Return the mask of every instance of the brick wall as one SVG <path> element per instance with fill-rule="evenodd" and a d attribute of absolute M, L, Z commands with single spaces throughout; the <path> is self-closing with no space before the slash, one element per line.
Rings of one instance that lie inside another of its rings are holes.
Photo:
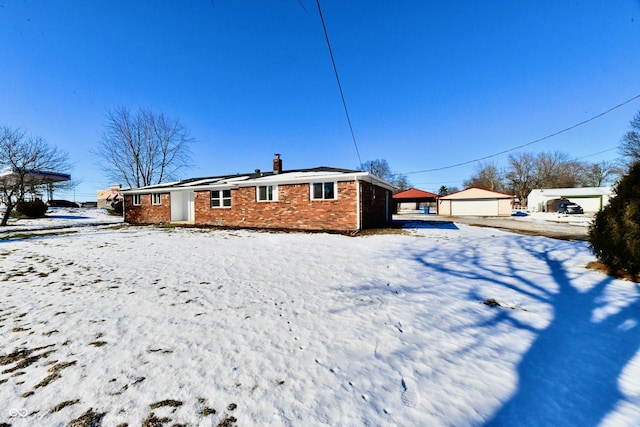
<path fill-rule="evenodd" d="M 338 200 L 310 200 L 310 184 L 294 184 L 278 185 L 278 201 L 266 202 L 257 202 L 256 197 L 256 187 L 248 187 L 231 190 L 231 208 L 210 208 L 210 191 L 196 192 L 194 197 L 195 207 L 195 223 L 200 224 L 233 227 L 320 230 L 348 231 L 357 229 L 356 206 L 356 187 L 355 182 L 337 182 Z"/>
<path fill-rule="evenodd" d="M 161 205 L 152 205 L 152 196 L 149 194 L 141 194 L 141 203 L 138 207 L 133 205 L 133 195 L 126 195 L 124 200 L 125 210 L 125 221 L 132 224 L 150 224 L 155 223 L 170 222 L 171 218 L 170 209 L 170 193 L 164 193 L 160 195 L 161 197 Z"/>
<path fill-rule="evenodd" d="M 310 200 L 310 184 L 278 184 L 278 201 L 257 202 L 256 187 L 245 187 L 231 190 L 231 207 L 223 208 L 211 208 L 210 191 L 196 191 L 194 195 L 194 212 L 195 224 L 229 227 L 346 231 L 356 230 L 358 226 L 356 205 L 358 198 L 356 181 L 337 182 L 337 200 Z M 360 181 L 361 190 L 360 197 L 361 208 L 360 217 L 361 228 L 383 227 L 388 225 L 387 210 L 387 190 L 367 182 Z M 169 193 L 162 193 L 161 198 L 162 205 L 152 205 L 150 193 L 141 195 L 141 206 L 133 206 L 133 195 L 125 195 L 125 221 L 132 224 L 145 224 L 167 222 L 171 222 L 171 198 Z M 389 194 L 389 209 L 392 202 Z"/>
<path fill-rule="evenodd" d="M 389 220 L 387 213 L 391 213 L 392 203 L 390 191 L 367 182 L 361 182 L 362 187 L 361 194 L 362 218 L 362 229 L 384 227 L 389 225 Z M 387 192 L 389 195 L 387 201 Z"/>

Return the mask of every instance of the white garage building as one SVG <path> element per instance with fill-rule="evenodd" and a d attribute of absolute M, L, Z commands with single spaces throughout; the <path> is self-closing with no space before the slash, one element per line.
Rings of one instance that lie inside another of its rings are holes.
<path fill-rule="evenodd" d="M 612 193 L 612 187 L 584 187 L 582 188 L 568 188 L 538 189 L 532 190 L 527 199 L 527 210 L 531 212 L 544 212 L 547 201 L 563 198 L 582 206 L 584 212 L 598 212 L 608 203 Z"/>
<path fill-rule="evenodd" d="M 438 198 L 438 214 L 445 216 L 511 216 L 512 212 L 513 195 L 491 191 L 475 187 L 473 187 Z"/>

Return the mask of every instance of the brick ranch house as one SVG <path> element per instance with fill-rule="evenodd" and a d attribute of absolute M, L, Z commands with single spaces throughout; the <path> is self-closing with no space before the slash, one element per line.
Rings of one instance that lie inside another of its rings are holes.
<path fill-rule="evenodd" d="M 257 170 L 253 173 L 190 179 L 177 182 L 129 189 L 122 192 L 124 199 L 125 223 L 136 224 L 175 223 L 238 228 L 290 229 L 295 230 L 348 232 L 390 225 L 392 218 L 392 195 L 396 187 L 366 172 L 326 167 L 283 171 L 281 157 L 277 154 L 273 161 L 273 171 L 265 172 Z"/>

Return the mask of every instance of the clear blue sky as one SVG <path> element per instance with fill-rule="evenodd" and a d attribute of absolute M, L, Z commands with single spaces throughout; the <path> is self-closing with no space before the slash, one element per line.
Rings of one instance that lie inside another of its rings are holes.
<path fill-rule="evenodd" d="M 75 194 L 56 194 L 81 201 L 95 199 L 95 191 L 111 184 L 90 152 L 103 132 L 106 110 L 119 106 L 147 107 L 181 120 L 198 142 L 193 146 L 194 165 L 183 178 L 270 169 L 274 152 L 282 154 L 285 169 L 321 166 L 356 168 L 359 162 L 344 113 L 315 0 L 242 1 L 234 0 L 145 1 L 139 0 L 0 0 L 0 125 L 22 128 L 67 151 L 74 165 L 71 176 L 80 182 Z M 485 156 L 538 139 L 589 118 L 640 93 L 640 0 L 564 0 L 492 1 L 407 0 L 353 1 L 322 0 L 321 4 L 362 161 L 385 158 L 393 170 L 404 173 L 439 168 Z M 519 151 L 565 151 L 573 157 L 595 162 L 617 158 L 616 147 L 640 104 L 640 98 L 592 122 Z M 476 170 L 474 164 L 408 176 L 413 186 L 435 192 L 441 185 L 458 186 Z M 499 164 L 506 164 L 507 154 L 493 158 Z"/>

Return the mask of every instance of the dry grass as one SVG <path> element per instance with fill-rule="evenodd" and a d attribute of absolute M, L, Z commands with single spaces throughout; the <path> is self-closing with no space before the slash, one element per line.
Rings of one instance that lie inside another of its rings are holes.
<path fill-rule="evenodd" d="M 93 412 L 92 407 L 79 417 L 71 421 L 68 425 L 68 427 L 91 427 L 100 426 L 102 422 L 102 419 L 106 413 L 101 413 Z"/>
<path fill-rule="evenodd" d="M 587 264 L 587 268 L 602 272 L 603 273 L 618 279 L 626 280 L 631 282 L 640 283 L 640 273 L 634 276 L 625 271 L 615 271 L 611 270 L 608 266 L 603 263 L 599 261 L 595 261 Z"/>
<path fill-rule="evenodd" d="M 69 401 L 65 401 L 57 405 L 53 408 L 51 409 L 49 413 L 51 414 L 57 412 L 58 412 L 68 406 L 71 406 L 76 404 L 80 402 L 80 399 L 77 399 Z"/>

